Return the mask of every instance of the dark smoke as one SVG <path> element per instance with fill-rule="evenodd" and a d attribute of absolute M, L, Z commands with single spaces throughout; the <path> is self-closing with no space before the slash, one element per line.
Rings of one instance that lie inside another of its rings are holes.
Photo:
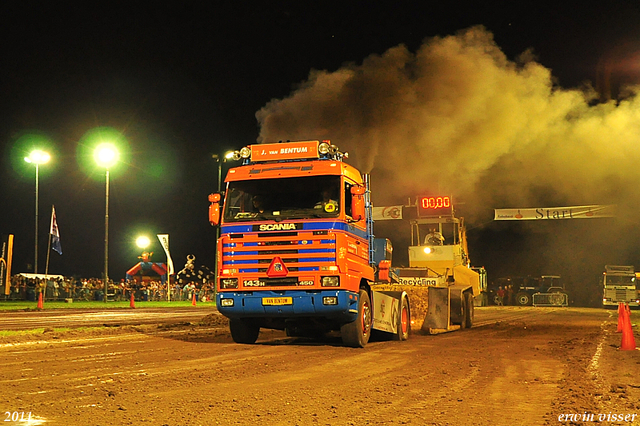
<path fill-rule="evenodd" d="M 427 39 L 414 54 L 401 44 L 380 55 L 370 55 L 360 64 L 348 64 L 333 72 L 312 70 L 307 80 L 285 99 L 272 100 L 256 114 L 261 127 L 259 141 L 328 139 L 350 154 L 349 162 L 371 174 L 374 205 L 402 203 L 419 194 L 448 194 L 460 203 L 471 229 L 472 257 L 493 266 L 497 274 L 564 274 L 572 281 L 593 286 L 605 263 L 640 265 L 637 240 L 638 187 L 640 183 L 640 101 L 634 88 L 628 88 L 625 100 L 595 103 L 597 96 L 591 88 L 567 89 L 554 85 L 551 70 L 533 60 L 527 51 L 517 61 L 509 60 L 493 40 L 492 34 L 482 27 L 474 27 L 450 36 Z M 492 223 L 493 208 L 584 205 L 589 204 L 619 204 L 620 214 L 617 220 L 585 220 L 552 224 Z"/>

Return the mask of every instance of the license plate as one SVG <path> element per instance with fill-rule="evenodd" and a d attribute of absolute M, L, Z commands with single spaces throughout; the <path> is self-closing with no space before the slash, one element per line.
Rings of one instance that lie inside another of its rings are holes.
<path fill-rule="evenodd" d="M 292 297 L 276 297 L 274 298 L 262 298 L 262 302 L 263 306 L 287 305 L 292 305 Z"/>

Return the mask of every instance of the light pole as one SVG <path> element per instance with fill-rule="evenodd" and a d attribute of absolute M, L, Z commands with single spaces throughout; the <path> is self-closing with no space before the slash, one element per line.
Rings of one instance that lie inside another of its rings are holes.
<path fill-rule="evenodd" d="M 107 302 L 108 282 L 108 235 L 109 213 L 109 168 L 116 164 L 120 154 L 113 144 L 104 143 L 97 146 L 94 153 L 94 159 L 98 165 L 104 167 L 106 171 L 105 200 L 105 246 L 104 250 L 105 254 L 104 265 L 104 302 Z"/>
<path fill-rule="evenodd" d="M 38 266 L 38 225 L 39 217 L 38 219 L 39 211 L 39 165 L 47 163 L 50 159 L 50 155 L 48 153 L 41 150 L 34 150 L 26 157 L 23 159 L 28 163 L 35 164 L 35 236 L 35 245 L 34 274 L 37 274 Z"/>

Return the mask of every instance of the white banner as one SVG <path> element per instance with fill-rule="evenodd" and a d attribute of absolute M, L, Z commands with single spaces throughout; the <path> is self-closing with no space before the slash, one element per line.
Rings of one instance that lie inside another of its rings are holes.
<path fill-rule="evenodd" d="M 536 208 L 504 209 L 495 209 L 494 220 L 545 220 L 568 219 L 616 217 L 616 205 L 590 205 L 588 206 L 572 206 L 568 207 Z"/>
<path fill-rule="evenodd" d="M 167 234 L 157 234 L 157 236 L 162 246 L 165 251 L 167 257 L 168 269 L 168 274 L 173 276 L 174 272 L 174 266 L 170 255 L 169 248 L 169 235 Z"/>
<path fill-rule="evenodd" d="M 401 205 L 399 206 L 375 207 L 372 208 L 372 217 L 374 221 L 385 220 L 402 219 L 402 212 L 403 206 Z"/>

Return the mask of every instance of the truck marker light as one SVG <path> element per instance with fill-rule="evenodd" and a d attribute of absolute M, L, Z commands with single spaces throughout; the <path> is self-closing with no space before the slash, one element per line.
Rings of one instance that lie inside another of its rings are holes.
<path fill-rule="evenodd" d="M 321 269 L 319 270 L 324 271 L 338 271 L 338 267 L 336 266 L 323 266 L 319 268 Z"/>

